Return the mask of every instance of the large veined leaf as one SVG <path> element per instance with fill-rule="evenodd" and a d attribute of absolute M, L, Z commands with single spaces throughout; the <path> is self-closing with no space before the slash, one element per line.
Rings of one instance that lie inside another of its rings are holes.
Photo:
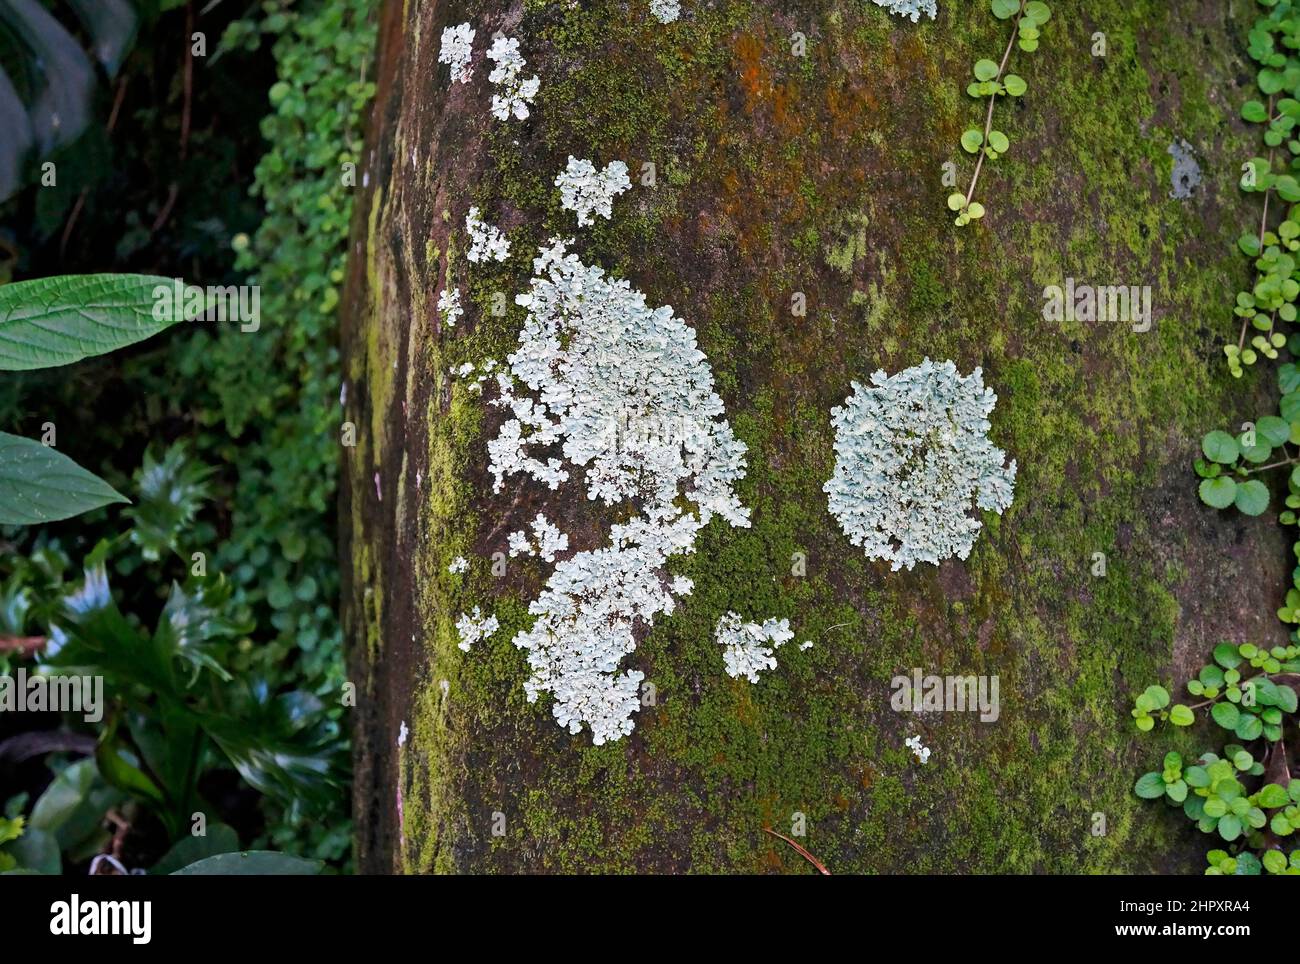
<path fill-rule="evenodd" d="M 24 163 L 33 147 L 40 158 L 75 141 L 90 122 L 97 83 L 92 60 L 73 36 L 39 0 L 3 0 L 0 4 L 0 33 L 16 75 L 10 77 L 0 68 L 0 142 L 0 200 L 6 199 L 22 185 Z M 140 16 L 130 0 L 68 0 L 89 39 L 92 52 L 110 78 L 115 75 L 134 40 Z"/>
<path fill-rule="evenodd" d="M 59 276 L 0 285 L 0 370 L 19 371 L 60 366 L 112 351 L 151 337 L 183 317 L 181 311 L 171 309 L 171 299 L 165 300 L 166 310 L 155 311 L 155 292 L 161 285 L 172 291 L 174 280 L 155 276 L 123 274 Z"/>
<path fill-rule="evenodd" d="M 32 525 L 65 519 L 104 505 L 129 501 L 109 485 L 54 449 L 32 440 L 0 432 L 0 525 Z"/>
<path fill-rule="evenodd" d="M 67 0 L 92 39 L 92 52 L 103 66 L 110 78 L 115 76 L 134 41 L 138 25 L 136 12 L 129 0 Z"/>
<path fill-rule="evenodd" d="M 319 874 L 324 862 L 317 860 L 310 860 L 272 851 L 244 851 L 233 853 L 227 853 L 205 858 L 173 872 L 172 875 L 314 875 Z"/>

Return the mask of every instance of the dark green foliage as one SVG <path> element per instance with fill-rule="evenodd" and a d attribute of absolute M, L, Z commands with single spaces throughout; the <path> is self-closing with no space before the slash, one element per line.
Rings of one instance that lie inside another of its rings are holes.
<path fill-rule="evenodd" d="M 85 561 L 83 578 L 64 583 L 67 559 L 54 547 L 29 557 L 5 557 L 7 576 L 0 593 L 6 630 L 45 633 L 50 639 L 39 664 L 48 673 L 103 677 L 106 705 L 95 743 L 94 780 L 155 814 L 173 842 L 188 834 L 195 811 L 214 817 L 218 809 L 203 797 L 199 783 L 212 768 L 231 767 L 255 790 L 277 801 L 293 819 L 335 809 L 344 783 L 344 747 L 338 723 L 327 716 L 318 697 L 301 691 L 275 692 L 263 679 L 228 672 L 239 645 L 251 628 L 246 609 L 232 601 L 231 587 L 221 575 L 191 575 L 183 584 L 173 582 L 151 632 L 121 611 L 111 589 L 107 563 L 123 544 L 141 543 L 136 530 L 128 537 L 100 543 Z M 158 503 L 184 502 L 189 515 L 198 510 L 195 488 L 171 484 L 155 490 L 158 475 L 170 481 L 203 479 L 207 472 L 187 460 L 180 446 L 174 446 L 142 470 L 142 484 L 155 489 L 139 503 L 156 515 Z M 151 524 L 142 543 L 159 552 L 173 553 L 186 530 Z M 58 601 L 38 609 L 31 602 L 36 598 Z"/>

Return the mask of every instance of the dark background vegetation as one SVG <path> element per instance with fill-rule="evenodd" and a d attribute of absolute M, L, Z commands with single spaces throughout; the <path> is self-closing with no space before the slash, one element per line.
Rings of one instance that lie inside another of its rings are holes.
<path fill-rule="evenodd" d="M 229 594 L 222 615 L 244 630 L 211 642 L 216 660 L 236 683 L 263 679 L 269 692 L 305 699 L 327 738 L 312 747 L 328 777 L 310 794 L 258 793 L 211 749 L 200 753 L 198 788 L 208 820 L 231 825 L 243 846 L 301 854 L 346 869 L 350 847 L 342 668 L 334 511 L 340 414 L 335 309 L 351 204 L 342 170 L 359 152 L 373 28 L 362 0 L 153 2 L 138 5 L 139 31 L 119 72 L 99 71 L 92 122 L 76 140 L 46 157 L 30 156 L 28 184 L 0 207 L 0 282 L 74 273 L 131 272 L 184 278 L 190 284 L 260 284 L 261 330 L 244 334 L 237 326 L 187 325 L 126 351 L 68 367 L 0 378 L 0 427 L 33 438 L 53 422 L 58 447 L 137 502 L 41 527 L 0 531 L 0 637 L 42 639 L 61 596 L 81 583 L 82 559 L 102 540 L 116 540 L 108 572 L 117 604 L 132 624 L 151 631 L 174 581 L 187 581 L 193 552 L 204 552 L 208 572 Z M 0 714 L 0 800 L 11 819 L 29 812 L 58 772 L 87 756 L 104 732 L 56 714 Z M 60 833 L 63 871 L 81 870 L 95 853 L 113 852 L 125 867 L 151 867 L 175 840 L 128 791 L 84 794 L 85 834 Z M 0 61 L 12 78 L 31 77 L 27 96 L 43 81 L 0 24 Z M 89 48 L 93 41 L 65 3 L 49 0 L 47 8 Z M 0 655 L 3 673 L 37 659 L 11 643 Z M 57 185 L 40 186 L 38 162 L 56 163 Z M 191 36 L 198 30 L 206 37 L 206 56 L 194 56 Z M 157 460 L 152 481 L 140 473 L 147 455 Z M 148 692 L 136 690 L 146 714 L 152 706 Z"/>

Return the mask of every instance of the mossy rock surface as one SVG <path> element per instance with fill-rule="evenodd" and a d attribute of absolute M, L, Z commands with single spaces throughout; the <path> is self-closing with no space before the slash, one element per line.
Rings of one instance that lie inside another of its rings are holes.
<path fill-rule="evenodd" d="M 1236 114 L 1251 75 L 1243 41 L 1257 10 L 1244 0 L 1095 0 L 1082 12 L 1060 3 L 1036 53 L 1011 56 L 1029 93 L 996 109 L 1012 148 L 981 175 L 984 221 L 958 230 L 945 206 L 944 162 L 953 162 L 964 187 L 973 164 L 957 142 L 983 111 L 965 92 L 974 59 L 1000 56 L 1009 30 L 981 5 L 941 0 L 939 20 L 914 25 L 864 1 L 791 5 L 685 0 L 680 22 L 661 26 L 643 3 L 485 2 L 471 20 L 478 32 L 474 82 L 452 85 L 437 55 L 446 5 L 390 2 L 383 5 L 376 99 L 357 206 L 342 346 L 357 446 L 346 449 L 342 531 L 352 678 L 358 682 L 356 811 L 360 867 L 368 871 L 816 871 L 764 827 L 787 833 L 804 814 L 803 845 L 835 872 L 1065 872 L 1198 871 L 1209 841 L 1131 788 L 1172 747 L 1189 753 L 1216 738 L 1207 732 L 1137 735 L 1127 712 L 1133 693 L 1156 681 L 1174 689 L 1220 639 L 1276 643 L 1289 552 L 1275 524 L 1201 507 L 1191 466 L 1202 432 L 1235 427 L 1275 403 L 1266 370 L 1231 381 L 1218 348 L 1234 326 L 1231 298 L 1248 271 L 1232 241 L 1259 213 L 1234 182 L 1253 145 Z M 624 665 L 643 670 L 658 692 L 628 739 L 598 747 L 555 726 L 547 699 L 525 701 L 525 657 L 510 642 L 551 567 L 513 558 L 500 578 L 489 570 L 507 535 L 544 510 L 582 549 L 601 544 L 603 527 L 577 491 L 511 483 L 494 496 L 484 446 L 498 418 L 448 372 L 510 351 L 524 316 L 512 297 L 525 287 L 536 247 L 554 235 L 578 235 L 577 250 L 673 309 L 696 329 L 750 467 L 738 492 L 754 514 L 750 530 L 711 523 L 693 555 L 673 565 L 697 585 L 673 616 L 660 618 Z M 929 357 L 976 368 L 999 396 L 990 436 L 1020 465 L 1014 506 L 988 518 L 970 558 L 895 574 L 851 546 L 828 513 L 821 486 L 834 465 L 829 410 L 879 367 L 894 372 Z M 890 679 L 918 667 L 935 674 L 997 674 L 1001 717 L 984 725 L 972 714 L 903 715 L 890 709 Z M 754 620 L 785 615 L 810 650 L 782 649 L 779 668 L 754 685 L 727 677 L 712 626 L 728 608 Z M 1043 288 L 1064 282 L 1152 287 L 1153 325 L 1044 321 Z M 627 161 L 636 186 L 614 202 L 614 220 L 577 231 L 552 182 L 570 156 Z M 493 121 L 483 51 L 495 30 L 515 37 L 542 86 L 528 121 Z M 468 265 L 463 220 L 471 203 L 509 233 L 513 255 L 502 265 Z M 477 604 L 500 618 L 502 631 L 467 655 L 456 648 L 455 618 Z M 1172 197 L 1173 142 L 1190 144 L 1203 178 L 1187 199 Z M 447 278 L 465 292 L 466 316 L 448 329 L 434 307 Z M 934 754 L 921 766 L 903 743 L 918 732 Z M 464 578 L 446 571 L 458 554 L 473 564 Z M 793 293 L 805 295 L 807 316 L 791 315 Z M 792 575 L 794 553 L 806 555 L 806 576 Z M 1106 554 L 1106 576 L 1091 574 L 1096 552 Z"/>

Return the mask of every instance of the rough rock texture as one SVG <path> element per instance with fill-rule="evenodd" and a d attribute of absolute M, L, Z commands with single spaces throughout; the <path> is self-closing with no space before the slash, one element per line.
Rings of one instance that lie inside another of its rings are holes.
<path fill-rule="evenodd" d="M 1206 840 L 1130 790 L 1170 745 L 1189 750 L 1202 735 L 1137 736 L 1126 713 L 1133 692 L 1158 679 L 1170 686 L 1219 639 L 1275 641 L 1284 635 L 1274 617 L 1291 563 L 1277 526 L 1199 506 L 1190 465 L 1200 433 L 1253 418 L 1272 391 L 1266 371 L 1229 380 L 1218 347 L 1233 325 L 1231 296 L 1247 272 L 1231 241 L 1258 213 L 1233 183 L 1251 144 L 1236 117 L 1249 70 L 1242 47 L 1256 8 L 1243 0 L 1095 0 L 1085 9 L 1058 3 L 1038 53 L 1011 57 L 1030 92 L 997 112 L 1011 152 L 986 166 L 978 194 L 989 215 L 961 231 L 951 226 L 940 165 L 954 160 L 964 189 L 971 165 L 957 138 L 983 115 L 964 91 L 975 58 L 999 56 L 1009 29 L 978 4 L 941 3 L 937 21 L 912 25 L 863 0 L 794 5 L 684 0 L 679 22 L 660 25 L 643 2 L 409 3 L 384 3 L 376 98 L 355 225 L 342 346 L 358 445 L 347 449 L 343 517 L 345 614 L 360 697 L 355 730 L 359 867 L 367 871 L 813 871 L 765 826 L 790 834 L 795 813 L 806 815 L 804 845 L 833 871 L 1117 871 L 1199 868 Z M 489 557 L 541 510 L 580 548 L 601 544 L 612 520 L 577 496 L 522 484 L 493 497 L 485 447 L 498 419 L 448 371 L 510 350 L 524 314 L 516 305 L 538 243 L 576 231 L 553 182 L 569 155 L 627 162 L 634 187 L 614 201 L 614 218 L 577 232 L 583 258 L 619 274 L 696 327 L 750 470 L 737 491 L 754 513 L 750 530 L 714 522 L 676 568 L 696 589 L 642 641 L 631 661 L 658 690 L 630 737 L 598 747 L 557 727 L 545 702 L 524 701 L 525 656 L 510 644 L 551 566 L 516 557 L 494 578 Z M 1000 518 L 989 513 L 971 558 L 894 574 L 850 545 L 828 513 L 822 487 L 834 464 L 829 410 L 878 367 L 895 372 L 928 356 L 982 369 L 999 398 L 989 437 L 1020 465 L 1014 505 Z M 889 709 L 890 678 L 914 667 L 940 674 L 999 674 L 1002 714 L 992 725 L 965 714 L 902 715 Z M 1154 326 L 1142 334 L 1121 323 L 1044 322 L 1042 288 L 1065 282 L 1153 286 Z M 751 621 L 787 616 L 798 640 L 757 684 L 728 677 L 712 629 L 728 609 Z M 527 121 L 493 121 L 483 51 L 496 30 L 514 37 L 542 84 Z M 455 85 L 437 59 L 442 28 L 468 19 L 477 30 L 474 80 Z M 507 262 L 468 265 L 463 221 L 472 203 L 512 241 Z M 1202 162 L 1203 180 L 1187 200 L 1172 199 L 1170 142 L 1184 138 Z M 499 617 L 502 631 L 463 654 L 453 624 L 475 605 Z M 453 331 L 442 323 L 435 300 L 445 285 L 461 287 L 466 311 Z M 921 766 L 903 742 L 918 733 L 934 755 Z M 1091 56 L 1094 32 L 1105 32 L 1108 56 Z M 792 293 L 806 294 L 807 316 L 791 315 Z M 1108 558 L 1104 579 L 1089 572 L 1096 552 Z M 1106 814 L 1106 835 L 1091 835 L 1093 812 Z M 465 576 L 447 572 L 458 554 L 472 563 Z M 807 37 L 806 57 L 792 54 L 793 33 Z"/>

